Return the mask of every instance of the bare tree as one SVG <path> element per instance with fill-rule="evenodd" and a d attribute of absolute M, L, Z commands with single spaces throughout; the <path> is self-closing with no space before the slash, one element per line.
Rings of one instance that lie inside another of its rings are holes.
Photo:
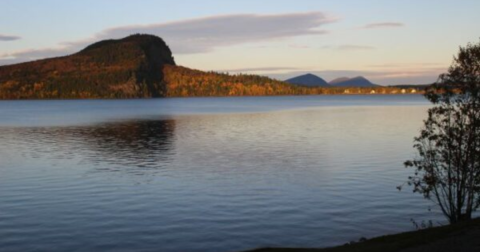
<path fill-rule="evenodd" d="M 405 161 L 405 167 L 415 167 L 414 175 L 408 178 L 408 184 L 414 186 L 414 192 L 421 193 L 424 197 L 433 201 L 437 204 L 450 223 L 471 219 L 473 213 L 480 205 L 480 43 L 476 44 L 469 44 L 465 47 L 461 47 L 447 73 L 440 75 L 438 82 L 426 92 L 425 97 L 432 102 L 434 106 L 428 110 L 428 118 L 424 122 L 424 126 L 419 136 L 415 138 L 415 147 L 418 152 L 418 157 L 413 160 Z"/>

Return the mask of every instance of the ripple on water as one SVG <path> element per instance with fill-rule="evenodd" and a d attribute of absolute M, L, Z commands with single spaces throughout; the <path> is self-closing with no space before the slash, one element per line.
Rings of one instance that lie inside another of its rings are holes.
<path fill-rule="evenodd" d="M 429 203 L 408 191 L 398 192 L 395 187 L 404 182 L 410 171 L 403 168 L 402 162 L 412 156 L 412 139 L 417 133 L 427 108 L 424 102 L 410 97 L 377 98 L 341 97 L 280 97 L 253 99 L 221 99 L 130 101 L 122 105 L 117 101 L 95 101 L 91 103 L 54 101 L 51 106 L 64 106 L 64 110 L 49 110 L 50 103 L 43 103 L 32 116 L 29 103 L 20 105 L 13 112 L 0 105 L 0 114 L 11 120 L 0 123 L 0 251 L 64 251 L 68 250 L 85 251 L 232 251 L 264 246 L 329 246 L 369 237 L 413 229 L 410 220 L 441 220 L 438 210 L 428 213 Z M 14 113 L 39 119 L 37 126 L 15 118 Z M 225 107 L 224 114 L 203 114 L 202 110 L 213 107 Z M 197 115 L 184 115 L 190 109 Z M 106 122 L 98 121 L 103 117 L 108 118 Z M 292 110 L 276 112 L 279 108 Z"/>

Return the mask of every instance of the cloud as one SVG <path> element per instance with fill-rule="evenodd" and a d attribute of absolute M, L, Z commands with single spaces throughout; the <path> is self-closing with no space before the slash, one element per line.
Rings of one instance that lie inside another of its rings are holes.
<path fill-rule="evenodd" d="M 298 49 L 307 49 L 311 48 L 311 47 L 307 45 L 297 44 L 291 44 L 287 45 L 291 48 Z"/>
<path fill-rule="evenodd" d="M 337 47 L 338 50 L 348 51 L 363 50 L 373 50 L 376 48 L 371 46 L 353 45 L 342 45 Z"/>
<path fill-rule="evenodd" d="M 363 29 L 369 29 L 386 28 L 396 28 L 406 26 L 402 23 L 396 22 L 382 22 L 378 23 L 371 23 L 366 25 L 362 27 L 359 28 Z"/>
<path fill-rule="evenodd" d="M 62 48 L 47 48 L 45 49 L 31 49 L 22 51 L 18 51 L 13 53 L 7 54 L 2 55 L 2 58 L 12 58 L 10 59 L 19 58 L 37 58 L 52 57 L 57 56 L 64 55 L 66 49 Z"/>
<path fill-rule="evenodd" d="M 21 37 L 17 36 L 8 35 L 0 34 L 0 41 L 12 41 L 21 39 Z"/>
<path fill-rule="evenodd" d="M 446 65 L 443 63 L 437 63 L 431 62 L 427 62 L 425 63 L 394 63 L 382 64 L 378 64 L 368 65 L 368 67 L 375 68 L 409 68 L 407 67 L 414 68 L 412 67 L 419 68 L 424 68 L 439 67 L 443 67 Z"/>
<path fill-rule="evenodd" d="M 49 58 L 53 57 L 64 56 L 68 54 L 73 53 L 75 49 L 71 48 L 63 47 L 58 48 L 54 48 L 36 49 L 31 49 L 0 55 L 0 65 L 6 65 L 18 63 L 28 61 L 45 58 Z"/>
<path fill-rule="evenodd" d="M 0 66 L 4 65 L 8 65 L 15 64 L 20 62 L 22 62 L 17 59 L 10 59 L 6 58 L 8 59 L 0 59 Z"/>
<path fill-rule="evenodd" d="M 326 49 L 332 49 L 342 51 L 354 51 L 371 50 L 375 50 L 376 48 L 371 46 L 359 45 L 341 45 L 337 46 L 324 46 L 321 48 Z"/>
<path fill-rule="evenodd" d="M 210 52 L 220 47 L 232 46 L 241 44 L 261 42 L 310 35 L 320 35 L 328 32 L 320 28 L 324 25 L 338 20 L 320 12 L 307 12 L 305 13 L 292 13 L 272 15 L 246 14 L 223 15 L 146 25 L 137 25 L 117 27 L 104 30 L 87 39 L 62 43 L 56 48 L 50 48 L 20 51 L 7 54 L 0 58 L 1 65 L 3 58 L 15 59 L 21 61 L 68 54 L 75 52 L 94 42 L 105 39 L 115 39 L 122 38 L 135 33 L 153 34 L 162 37 L 170 46 L 174 54 L 189 54 Z"/>
<path fill-rule="evenodd" d="M 218 47 L 265 41 L 307 35 L 318 35 L 327 33 L 328 32 L 317 28 L 336 20 L 320 12 L 309 12 L 307 13 L 295 13 L 276 15 L 266 15 L 244 14 L 216 16 L 174 22 L 140 26 L 119 27 L 106 30 L 100 33 L 99 38 L 108 38 L 112 37 L 117 38 L 123 37 L 133 33 L 144 33 L 155 34 L 164 38 L 172 47 L 175 54 L 186 54 L 208 52 L 213 50 Z"/>

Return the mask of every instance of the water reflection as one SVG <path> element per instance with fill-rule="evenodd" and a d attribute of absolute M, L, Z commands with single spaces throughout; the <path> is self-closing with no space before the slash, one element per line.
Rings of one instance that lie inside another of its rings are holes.
<path fill-rule="evenodd" d="M 10 146 L 19 147 L 18 151 L 24 158 L 45 159 L 60 161 L 72 160 L 82 164 L 88 164 L 92 167 L 94 172 L 103 171 L 122 171 L 138 175 L 142 175 L 163 167 L 172 154 L 172 144 L 174 136 L 175 126 L 175 120 L 139 120 L 70 127 L 57 127 L 7 128 L 0 133 L 0 140 Z M 29 149 L 21 149 L 22 146 L 29 146 Z"/>
<path fill-rule="evenodd" d="M 78 140 L 82 140 L 92 153 L 90 153 L 90 157 L 97 163 L 107 162 L 114 165 L 143 168 L 155 168 L 161 166 L 163 162 L 167 161 L 171 154 L 172 144 L 172 140 L 174 136 L 175 124 L 175 120 L 160 120 L 158 121 L 134 121 L 119 123 L 112 123 L 85 128 L 78 129 L 70 133 L 78 138 Z"/>
<path fill-rule="evenodd" d="M 292 247 L 305 246 L 313 247 L 337 245 L 362 237 L 371 237 L 412 229 L 409 219 L 437 221 L 426 211 L 428 202 L 406 191 L 398 192 L 394 187 L 403 182 L 410 172 L 402 167 L 402 163 L 412 152 L 412 136 L 416 134 L 426 114 L 426 106 L 394 106 L 388 101 L 385 106 L 338 106 L 347 97 L 322 97 L 266 98 L 264 102 L 247 99 L 212 99 L 159 100 L 162 106 L 152 107 L 156 100 L 126 101 L 98 101 L 94 107 L 69 101 L 45 102 L 51 110 L 36 112 L 43 121 L 23 125 L 18 117 L 30 120 L 34 105 L 29 104 L 25 109 L 29 113 L 8 112 L 12 119 L 5 119 L 0 113 L 0 251 L 50 251 L 53 243 L 58 251 L 82 250 L 87 251 L 184 251 L 241 251 L 264 246 Z M 209 106 L 220 108 L 239 106 L 239 102 L 262 108 L 256 113 L 201 115 L 173 115 L 169 117 L 152 113 L 169 107 L 194 108 Z M 274 108 L 281 103 L 294 109 L 303 104 L 320 104 L 318 108 L 262 113 L 264 104 Z M 126 107 L 139 114 L 134 121 L 125 111 Z M 371 105 L 379 104 L 377 96 L 368 96 L 372 99 Z M 127 115 L 121 119 L 111 119 L 108 115 Z M 49 112 L 61 107 L 62 113 Z M 330 107 L 324 106 L 330 102 L 337 105 Z"/>

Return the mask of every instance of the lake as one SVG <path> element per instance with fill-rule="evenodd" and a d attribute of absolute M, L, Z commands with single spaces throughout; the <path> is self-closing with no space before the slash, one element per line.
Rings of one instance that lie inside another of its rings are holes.
<path fill-rule="evenodd" d="M 419 222 L 423 220 L 444 221 L 437 209 L 428 210 L 433 205 L 407 187 L 401 192 L 395 188 L 405 182 L 413 170 L 404 168 L 403 162 L 414 157 L 413 140 L 421 127 L 430 104 L 420 95 L 392 96 L 307 96 L 283 97 L 191 98 L 135 100 L 0 101 L 0 251 L 188 251 L 217 252 L 238 251 L 268 246 L 293 247 L 320 247 L 338 245 L 361 238 L 414 230 L 411 219 Z"/>

